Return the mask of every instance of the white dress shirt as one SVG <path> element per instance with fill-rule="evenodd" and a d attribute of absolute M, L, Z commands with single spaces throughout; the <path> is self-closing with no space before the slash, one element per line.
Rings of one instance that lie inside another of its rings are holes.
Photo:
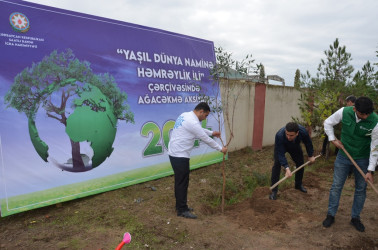
<path fill-rule="evenodd" d="M 174 126 L 173 130 L 172 130 L 168 147 L 168 155 L 175 157 L 179 157 L 190 158 L 190 153 L 194 145 L 195 139 L 200 139 L 208 145 L 216 150 L 221 151 L 222 147 L 210 137 L 214 133 L 207 129 L 202 128 L 201 124 L 198 118 L 195 113 L 192 111 L 182 113 L 177 119 Z"/>

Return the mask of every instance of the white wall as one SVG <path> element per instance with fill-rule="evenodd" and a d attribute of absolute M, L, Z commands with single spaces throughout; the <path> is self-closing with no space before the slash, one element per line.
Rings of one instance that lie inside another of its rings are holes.
<path fill-rule="evenodd" d="M 267 85 L 266 93 L 265 106 L 264 126 L 263 139 L 263 146 L 272 145 L 274 144 L 275 135 L 278 130 L 283 127 L 289 122 L 292 121 L 292 117 L 300 117 L 300 110 L 298 104 L 298 100 L 300 97 L 300 92 L 293 87 L 288 87 Z"/>
<path fill-rule="evenodd" d="M 300 92 L 294 88 L 281 86 L 267 85 L 266 91 L 264 124 L 263 141 L 263 146 L 273 145 L 276 132 L 288 122 L 292 121 L 292 117 L 300 117 L 300 112 L 298 104 L 298 100 L 300 97 Z M 234 126 L 233 130 L 234 136 L 229 147 L 229 151 L 233 151 L 247 147 L 251 147 L 253 135 L 254 117 L 255 84 L 251 82 L 247 82 L 248 86 L 242 92 L 238 100 L 234 115 Z M 225 88 L 221 84 L 222 101 L 225 94 Z M 227 123 L 225 123 L 227 139 L 230 135 Z M 239 84 L 243 84 L 246 82 L 242 82 Z M 238 88 L 234 90 L 237 92 Z"/>
<path fill-rule="evenodd" d="M 241 82 L 238 88 L 238 82 L 233 81 L 236 85 L 231 95 L 236 94 L 240 92 L 240 95 L 237 100 L 236 105 L 234 112 L 232 110 L 232 103 L 229 104 L 230 123 L 232 114 L 232 112 L 234 116 L 233 121 L 233 132 L 234 136 L 229 146 L 228 147 L 229 151 L 233 151 L 244 148 L 248 146 L 252 146 L 253 121 L 254 111 L 254 105 L 253 107 L 255 92 L 255 87 L 254 83 L 250 82 Z M 226 92 L 225 88 L 221 84 L 222 101 L 226 100 L 225 96 Z M 230 139 L 230 130 L 225 120 L 226 137 Z M 231 100 L 235 98 L 230 98 Z"/>

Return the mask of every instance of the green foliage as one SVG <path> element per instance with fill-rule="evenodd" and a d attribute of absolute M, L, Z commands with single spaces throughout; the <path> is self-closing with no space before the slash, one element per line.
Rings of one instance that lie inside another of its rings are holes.
<path fill-rule="evenodd" d="M 295 121 L 307 127 L 311 127 L 313 132 L 323 132 L 323 127 L 322 125 L 323 121 L 338 109 L 338 102 L 336 101 L 339 95 L 339 92 L 331 92 L 324 89 L 316 90 L 312 89 L 301 92 L 301 104 L 300 108 L 301 114 L 301 120 L 294 118 L 294 122 Z"/>
<path fill-rule="evenodd" d="M 313 111 L 314 95 L 315 91 L 313 87 L 311 86 L 309 82 L 311 78 L 310 74 L 307 70 L 306 74 L 302 75 L 303 82 L 301 82 L 302 87 L 303 86 L 309 86 L 309 87 L 298 89 L 301 91 L 301 95 L 298 101 L 299 108 L 300 110 L 301 116 L 300 118 L 294 117 L 292 117 L 293 121 L 297 122 L 297 123 L 301 124 L 307 128 L 311 128 L 313 124 L 313 117 L 312 115 Z"/>
<path fill-rule="evenodd" d="M 378 71 L 374 73 L 374 68 L 370 63 L 368 60 L 367 63 L 362 67 L 361 71 L 357 71 L 353 79 L 353 84 L 349 85 L 348 87 L 348 91 L 354 95 L 357 96 L 367 96 L 371 98 L 377 107 L 378 97 Z"/>
<path fill-rule="evenodd" d="M 270 173 L 268 172 L 263 173 L 256 171 L 252 171 L 252 175 L 247 175 L 244 177 L 242 182 L 237 184 L 233 181 L 232 180 L 228 180 L 226 185 L 227 189 L 226 197 L 227 203 L 228 205 L 236 203 L 241 201 L 248 197 L 251 197 L 254 191 L 257 187 L 262 187 L 271 185 L 270 184 Z"/>
<path fill-rule="evenodd" d="M 300 75 L 300 71 L 298 68 L 295 73 L 294 83 L 294 87 L 297 89 L 299 89 L 301 86 Z"/>
<path fill-rule="evenodd" d="M 257 186 L 270 186 L 270 173 L 262 173 L 257 171 L 253 171 L 252 174 L 254 180 L 256 180 Z"/>
<path fill-rule="evenodd" d="M 261 63 L 258 65 L 259 72 L 260 82 L 263 83 L 265 82 L 265 78 L 266 78 L 264 65 Z"/>
<path fill-rule="evenodd" d="M 301 114 L 301 118 L 293 117 L 293 120 L 300 123 L 314 131 L 323 132 L 323 124 L 324 120 L 337 110 L 345 105 L 344 100 L 348 95 L 363 96 L 369 96 L 377 106 L 377 72 L 375 72 L 369 61 L 353 76 L 354 67 L 349 63 L 352 59 L 351 54 L 346 51 L 346 46 L 340 46 L 338 38 L 330 45 L 329 49 L 324 51 L 326 58 L 320 60 L 316 77 L 312 77 L 308 71 L 304 74 L 302 74 L 299 82 L 296 82 L 296 86 L 300 86 L 305 88 L 298 88 L 301 92 L 301 96 L 299 100 L 299 106 Z"/>
<path fill-rule="evenodd" d="M 314 102 L 313 115 L 311 116 L 312 120 L 312 124 L 315 124 L 319 126 L 313 127 L 313 131 L 315 132 L 319 132 L 324 133 L 322 123 L 323 125 L 324 120 L 326 119 L 336 111 L 340 108 L 338 104 L 337 99 L 340 94 L 337 92 L 331 92 L 327 90 L 323 89 L 318 91 Z"/>
<path fill-rule="evenodd" d="M 33 63 L 31 67 L 27 67 L 16 76 L 13 84 L 10 90 L 5 96 L 5 102 L 8 103 L 8 107 L 12 107 L 25 114 L 29 117 L 34 116 L 38 108 L 41 104 L 49 117 L 54 118 L 65 124 L 67 116 L 66 111 L 67 100 L 80 91 L 73 83 L 90 83 L 99 88 L 113 105 L 115 116 L 119 119 L 128 122 L 134 122 L 133 114 L 127 104 L 127 93 L 121 92 L 113 78 L 107 74 L 101 75 L 97 75 L 93 73 L 89 62 L 85 61 L 79 61 L 71 50 L 68 49 L 64 52 L 60 53 L 53 51 L 50 55 L 45 57 L 39 63 Z M 61 98 L 60 103 L 54 103 L 51 97 L 52 91 L 61 90 Z"/>
<path fill-rule="evenodd" d="M 345 86 L 351 79 L 354 69 L 352 65 L 350 65 L 351 58 L 351 54 L 346 51 L 346 46 L 340 46 L 339 42 L 337 37 L 336 40 L 330 46 L 329 50 L 325 50 L 324 53 L 326 57 L 325 59 L 321 59 L 321 62 L 319 63 L 317 76 L 321 82 L 321 87 L 335 90 L 339 90 Z"/>
<path fill-rule="evenodd" d="M 118 120 L 123 120 L 127 122 L 131 122 L 134 123 L 134 115 L 131 111 L 129 106 L 127 103 L 127 99 L 128 97 L 126 93 L 121 91 L 118 87 L 117 83 L 115 81 L 114 77 L 106 73 L 104 74 L 92 75 L 91 84 L 99 88 L 104 95 L 110 100 L 113 105 L 114 113 Z"/>
<path fill-rule="evenodd" d="M 226 181 L 226 197 L 225 197 L 227 205 L 231 205 L 246 199 L 246 198 L 251 197 L 254 191 L 258 187 L 265 187 L 270 186 L 270 171 L 265 172 L 261 172 L 254 170 L 251 172 L 247 172 L 243 173 L 243 177 L 240 179 L 231 178 Z M 217 191 L 213 190 L 207 193 L 205 199 L 203 200 L 209 207 L 214 208 L 218 207 L 221 203 L 221 196 Z"/>

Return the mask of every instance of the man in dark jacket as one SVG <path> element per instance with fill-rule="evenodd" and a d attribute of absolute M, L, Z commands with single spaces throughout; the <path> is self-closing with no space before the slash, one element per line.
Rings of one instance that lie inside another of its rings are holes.
<path fill-rule="evenodd" d="M 300 143 L 303 142 L 306 148 L 307 153 L 309 161 L 312 163 L 315 161 L 315 157 L 313 155 L 314 151 L 313 148 L 312 141 L 308 133 L 304 127 L 293 122 L 288 122 L 286 126 L 282 128 L 277 132 L 275 137 L 274 160 L 274 164 L 272 168 L 271 185 L 273 185 L 278 182 L 280 177 L 281 167 L 285 169 L 285 176 L 291 176 L 292 174 L 289 167 L 288 162 L 285 156 L 285 152 L 289 153 L 297 168 L 298 167 L 304 164 L 304 158 Z M 303 168 L 295 173 L 295 188 L 307 194 L 307 190 L 303 187 L 302 182 L 303 177 L 304 173 L 304 168 Z M 271 195 L 270 193 L 269 199 L 273 200 L 277 199 L 278 186 L 273 189 Z"/>

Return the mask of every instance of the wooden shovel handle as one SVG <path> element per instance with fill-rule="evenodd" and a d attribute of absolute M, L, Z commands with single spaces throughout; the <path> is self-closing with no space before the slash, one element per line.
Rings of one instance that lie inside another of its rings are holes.
<path fill-rule="evenodd" d="M 366 179 L 366 175 L 365 174 L 354 160 L 344 147 L 342 146 L 341 148 L 353 164 L 359 172 L 363 177 L 365 179 Z M 370 184 L 374 191 L 378 194 L 378 190 L 377 189 L 373 184 L 373 183 L 370 182 L 370 180 L 366 181 Z"/>
<path fill-rule="evenodd" d="M 270 190 L 274 189 L 277 186 L 282 182 L 286 180 L 286 179 L 290 177 L 286 176 L 284 177 L 280 180 L 270 187 Z M 294 170 L 292 173 L 293 174 L 298 171 L 302 168 L 309 164 L 311 162 L 309 161 L 308 161 L 302 165 Z M 315 157 L 315 159 L 321 156 L 322 155 L 319 155 Z"/>

